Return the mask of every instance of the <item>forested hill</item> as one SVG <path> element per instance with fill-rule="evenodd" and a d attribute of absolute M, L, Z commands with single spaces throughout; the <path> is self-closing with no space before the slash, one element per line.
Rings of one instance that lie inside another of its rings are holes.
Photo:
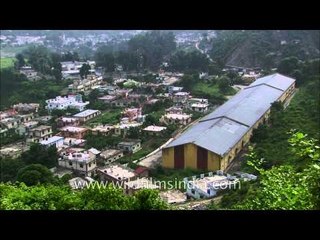
<path fill-rule="evenodd" d="M 276 67 L 280 60 L 287 57 L 296 57 L 301 60 L 305 60 L 319 57 L 320 35 L 318 30 L 259 30 L 229 31 L 221 30 L 216 32 L 216 37 L 212 41 L 212 49 L 210 52 L 211 57 L 216 61 L 223 64 L 247 67 L 256 67 L 269 68 Z"/>

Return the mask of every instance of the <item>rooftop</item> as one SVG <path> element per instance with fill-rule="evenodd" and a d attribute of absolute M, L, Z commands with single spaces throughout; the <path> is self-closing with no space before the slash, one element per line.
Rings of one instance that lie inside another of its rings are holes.
<path fill-rule="evenodd" d="M 278 87 L 284 88 L 284 85 L 288 87 L 296 80 L 285 77 L 279 74 L 276 74 L 262 78 L 263 80 L 259 79 L 234 96 L 228 101 L 219 107 L 213 112 L 202 118 L 199 122 L 188 129 L 181 135 L 165 147 L 172 147 L 188 143 L 193 143 L 222 156 L 230 150 L 243 136 L 264 114 L 271 106 L 272 103 L 278 100 L 283 93 L 283 90 L 278 89 Z M 255 84 L 258 80 L 261 84 Z M 282 83 L 276 83 L 276 81 L 280 81 Z M 268 84 L 261 83 L 266 81 Z"/>
<path fill-rule="evenodd" d="M 119 145 L 123 145 L 130 146 L 141 142 L 141 140 L 132 140 L 128 141 L 124 141 L 117 144 Z"/>
<path fill-rule="evenodd" d="M 187 196 L 185 194 L 178 190 L 169 190 L 167 191 L 163 191 L 159 193 L 159 194 L 162 199 L 170 204 L 173 203 L 182 203 L 186 201 L 187 200 Z"/>
<path fill-rule="evenodd" d="M 97 155 L 101 153 L 101 151 L 100 151 L 95 148 L 92 148 L 88 149 L 88 152 L 90 152 L 95 155 Z"/>
<path fill-rule="evenodd" d="M 87 109 L 87 110 L 81 112 L 74 115 L 72 116 L 77 117 L 86 117 L 98 112 L 100 111 L 98 110 Z"/>
<path fill-rule="evenodd" d="M 48 140 L 41 141 L 40 144 L 44 145 L 48 145 L 56 142 L 60 140 L 62 140 L 65 138 L 58 136 L 55 136 L 48 138 Z"/>
<path fill-rule="evenodd" d="M 100 125 L 95 127 L 91 130 L 94 131 L 103 132 L 107 132 L 113 129 L 115 127 L 112 125 Z"/>
<path fill-rule="evenodd" d="M 99 170 L 99 171 L 114 178 L 114 179 L 121 180 L 126 180 L 135 177 L 135 174 L 133 170 L 119 165 L 113 165 L 100 169 Z"/>
<path fill-rule="evenodd" d="M 100 156 L 106 159 L 110 157 L 112 157 L 123 152 L 122 150 L 114 149 L 109 149 L 104 151 L 102 151 Z"/>
<path fill-rule="evenodd" d="M 80 127 L 70 126 L 66 126 L 60 129 L 62 131 L 77 132 L 82 132 L 87 130 L 86 128 Z"/>
<path fill-rule="evenodd" d="M 50 126 L 43 125 L 39 126 L 35 128 L 34 128 L 30 131 L 41 131 L 51 129 L 51 126 Z"/>
<path fill-rule="evenodd" d="M 144 131 L 159 132 L 160 132 L 166 129 L 166 127 L 158 126 L 151 125 L 143 129 Z"/>
<path fill-rule="evenodd" d="M 208 104 L 206 103 L 193 103 L 191 106 L 191 107 L 204 108 L 208 107 Z"/>
<path fill-rule="evenodd" d="M 190 118 L 192 116 L 187 114 L 182 113 L 184 114 L 178 114 L 168 113 L 164 115 L 168 118 L 174 119 L 178 119 L 181 120 Z"/>

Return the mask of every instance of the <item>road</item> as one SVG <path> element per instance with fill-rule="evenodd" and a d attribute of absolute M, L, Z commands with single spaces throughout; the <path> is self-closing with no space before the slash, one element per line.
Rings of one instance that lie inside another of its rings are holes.
<path fill-rule="evenodd" d="M 205 51 L 199 48 L 199 46 L 201 39 L 199 41 L 195 43 L 195 48 L 201 52 L 201 53 L 206 55 L 210 62 L 214 62 L 213 61 L 210 56 L 209 54 L 205 53 Z"/>

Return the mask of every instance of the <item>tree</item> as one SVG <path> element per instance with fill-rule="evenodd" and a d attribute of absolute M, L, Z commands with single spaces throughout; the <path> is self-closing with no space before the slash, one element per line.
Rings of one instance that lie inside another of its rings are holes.
<path fill-rule="evenodd" d="M 91 66 L 88 64 L 83 64 L 80 69 L 80 75 L 82 79 L 85 78 L 87 78 L 87 76 L 90 72 Z"/>
<path fill-rule="evenodd" d="M 242 209 L 260 209 L 264 210 L 269 209 L 276 209 L 289 210 L 298 209 L 303 210 L 314 209 L 318 209 L 320 205 L 320 159 L 320 147 L 316 145 L 316 141 L 313 139 L 308 139 L 306 134 L 295 131 L 290 131 L 291 136 L 288 141 L 290 143 L 291 149 L 300 159 L 306 163 L 306 168 L 302 171 L 295 170 L 293 166 L 285 165 L 278 167 L 273 167 L 269 170 L 265 170 L 260 166 L 253 162 L 248 161 L 248 164 L 253 166 L 260 173 L 260 183 L 258 188 L 254 195 L 251 195 L 241 203 L 235 206 L 235 208 Z"/>
<path fill-rule="evenodd" d="M 22 153 L 21 157 L 22 161 L 26 163 L 27 164 L 41 164 L 49 168 L 56 166 L 58 158 L 57 150 L 54 145 L 47 148 L 45 146 L 38 144 L 34 144 L 30 147 L 29 151 Z"/>
<path fill-rule="evenodd" d="M 278 72 L 287 75 L 291 75 L 293 71 L 299 68 L 299 61 L 297 57 L 288 57 L 281 60 L 278 66 Z"/>
<path fill-rule="evenodd" d="M 16 68 L 18 69 L 25 65 L 25 62 L 24 55 L 20 53 L 16 55 L 17 63 Z"/>
<path fill-rule="evenodd" d="M 222 93 L 226 93 L 230 87 L 231 82 L 230 78 L 226 76 L 223 76 L 219 78 L 218 86 L 220 90 Z"/>
<path fill-rule="evenodd" d="M 13 159 L 9 158 L 0 158 L 0 168 L 1 166 L 0 173 L 1 176 L 0 181 L 3 182 L 9 182 L 7 181 L 15 182 L 16 180 L 17 172 L 26 165 L 24 163 L 21 159 L 17 158 Z"/>
<path fill-rule="evenodd" d="M 35 185 L 39 183 L 53 183 L 54 181 L 53 175 L 51 171 L 47 168 L 44 166 L 40 164 L 31 164 L 19 170 L 17 176 L 17 181 L 22 182 L 23 182 L 28 186 Z"/>
<path fill-rule="evenodd" d="M 134 194 L 133 209 L 138 210 L 165 210 L 169 208 L 167 204 L 160 198 L 159 193 L 159 192 L 154 190 L 148 189 L 143 189 L 141 190 L 140 190 Z"/>

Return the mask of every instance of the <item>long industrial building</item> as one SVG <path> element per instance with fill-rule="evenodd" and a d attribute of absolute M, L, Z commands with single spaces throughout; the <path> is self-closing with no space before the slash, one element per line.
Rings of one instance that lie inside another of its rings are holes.
<path fill-rule="evenodd" d="M 249 141 L 252 134 L 252 130 L 258 127 L 260 124 L 265 123 L 270 113 L 271 104 L 277 101 L 284 103 L 288 101 L 294 92 L 295 88 L 295 79 L 290 78 L 279 74 L 272 74 L 258 79 L 250 85 L 242 90 L 229 100 L 214 111 L 201 119 L 200 121 L 188 129 L 181 135 L 175 139 L 162 150 L 162 167 L 180 169 L 187 168 L 207 170 L 213 171 L 218 170 L 225 170 L 229 164 Z"/>

